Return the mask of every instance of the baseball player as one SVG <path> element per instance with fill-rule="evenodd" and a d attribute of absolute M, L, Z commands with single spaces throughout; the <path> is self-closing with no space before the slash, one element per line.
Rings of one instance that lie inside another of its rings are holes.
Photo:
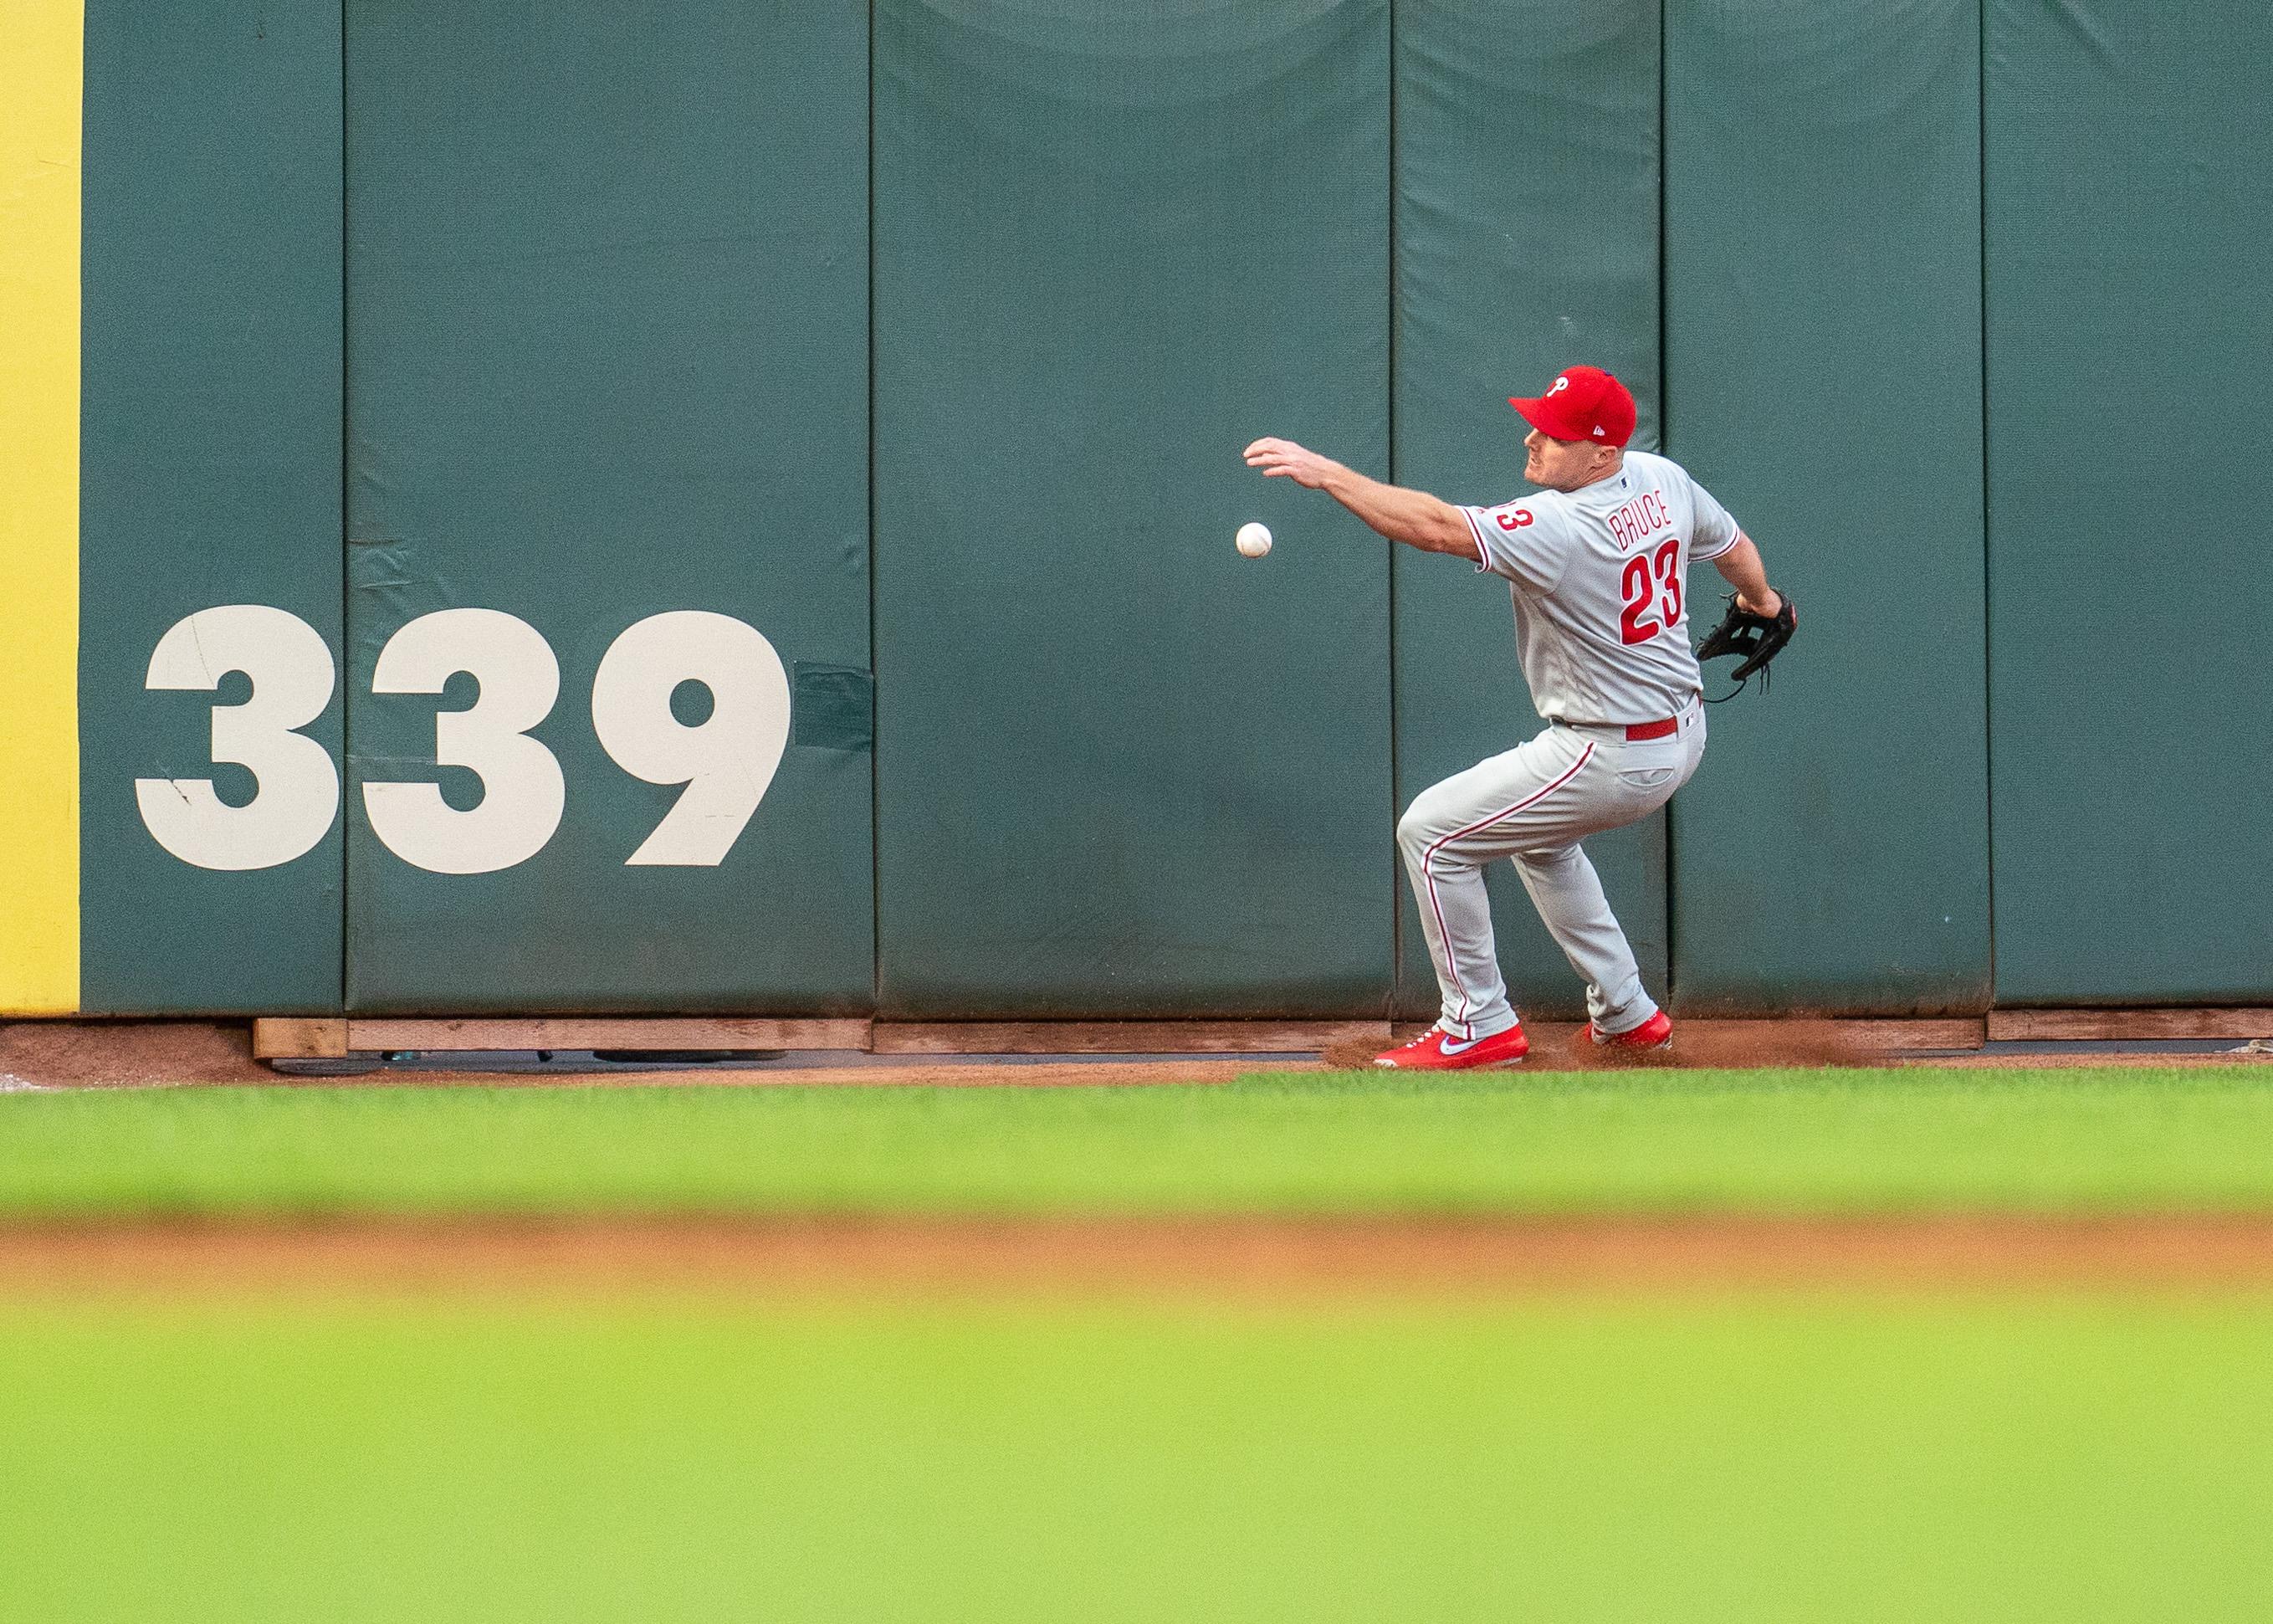
<path fill-rule="evenodd" d="M 1636 959 L 1580 843 L 1587 835 L 1638 821 L 1664 803 L 1697 770 L 1706 742 L 1699 666 L 1686 634 L 1685 570 L 1692 559 L 1711 561 L 1737 591 L 1730 619 L 1791 631 L 1792 610 L 1769 583 L 1758 550 L 1718 502 L 1672 460 L 1626 448 L 1637 419 L 1632 396 L 1613 375 L 1591 366 L 1571 366 L 1539 397 L 1510 400 L 1529 425 L 1525 477 L 1539 492 L 1492 507 L 1455 507 L 1427 492 L 1383 485 L 1289 440 L 1258 439 L 1243 454 L 1248 465 L 1327 493 L 1388 539 L 1463 558 L 1510 583 L 1519 659 L 1545 731 L 1421 793 L 1400 820 L 1397 833 L 1442 995 L 1441 1015 L 1424 1035 L 1376 1057 L 1383 1068 L 1456 1070 L 1513 1064 L 1529 1048 L 1497 962 L 1483 867 L 1511 857 L 1545 924 L 1587 985 L 1587 1035 L 1594 1043 L 1658 1048 L 1671 1042 L 1671 1020 L 1645 991 Z"/>

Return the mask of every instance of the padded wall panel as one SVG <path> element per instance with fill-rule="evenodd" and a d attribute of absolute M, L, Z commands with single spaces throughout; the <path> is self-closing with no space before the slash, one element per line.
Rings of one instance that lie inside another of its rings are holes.
<path fill-rule="evenodd" d="M 1987 80 L 1990 579 L 1998 999 L 2009 1004 L 2273 1002 L 2273 676 L 2258 608 L 2272 535 L 2255 491 L 2273 453 L 2273 332 L 2264 291 L 2273 282 L 2273 123 L 2268 117 L 2273 12 L 2255 0 L 2146 7 L 2103 0 L 1992 0 Z"/>
<path fill-rule="evenodd" d="M 1522 492 L 1522 425 L 1505 399 L 1537 392 L 1560 368 L 1580 361 L 1609 368 L 1633 388 L 1642 415 L 1636 444 L 1655 446 L 1658 383 L 1658 6 L 1655 0 L 1623 0 L 1578 7 L 1541 0 L 1403 0 L 1397 9 L 1395 479 L 1461 502 L 1498 502 Z M 1400 807 L 1433 782 L 1519 742 L 1539 728 L 1518 665 L 1506 583 L 1453 560 L 1400 550 L 1394 562 L 1397 778 Z M 1587 842 L 1653 989 L 1663 992 L 1667 957 L 1663 817 Z M 1584 990 L 1542 926 L 1511 864 L 1489 873 L 1502 960 L 1513 997 L 1527 1014 L 1582 1015 Z M 1399 1007 L 1416 1017 L 1433 1018 L 1438 992 L 1401 877 Z"/>
<path fill-rule="evenodd" d="M 859 0 L 789 6 L 447 5 L 437 0 L 352 0 L 348 34 L 352 739 L 349 989 L 356 1011 L 830 1011 L 865 1009 L 873 989 L 866 510 L 866 17 Z M 559 823 L 531 854 L 461 824 L 412 856 L 375 828 L 364 786 L 435 781 L 457 814 L 509 793 L 542 823 L 544 766 L 520 745 L 489 747 L 499 781 L 438 763 L 438 714 L 489 701 L 464 674 L 432 693 L 370 691 L 384 649 L 414 620 L 464 608 L 509 614 L 543 640 L 461 620 L 434 658 L 498 662 L 497 688 L 542 681 L 545 647 L 558 665 L 558 697 L 529 733 L 559 763 Z M 727 791 L 764 786 L 747 824 L 701 812 L 731 843 L 706 861 L 696 826 L 669 863 L 632 862 L 680 799 L 669 757 L 720 701 L 691 683 L 706 661 L 750 704 L 705 746 Z M 761 634 L 772 653 L 737 633 L 710 655 L 674 632 L 626 669 L 662 682 L 624 688 L 631 748 L 604 748 L 594 716 L 602 657 L 634 621 L 684 612 L 725 617 Z M 765 771 L 782 680 L 796 685 L 797 725 L 769 781 Z"/>
<path fill-rule="evenodd" d="M 230 870 L 186 861 L 159 843 L 139 808 L 136 780 L 209 780 L 226 806 L 289 793 L 281 768 L 259 782 L 245 766 L 213 764 L 215 708 L 265 703 L 236 662 L 266 660 L 266 643 L 206 647 L 205 688 L 146 689 L 154 650 L 176 621 L 219 605 L 259 605 L 297 618 L 338 671 L 341 646 L 340 18 L 336 5 L 192 0 L 156 7 L 90 0 L 85 41 L 80 568 L 81 1005 L 95 1012 L 319 1011 L 340 1005 L 341 840 L 337 817 L 311 847 L 264 866 Z M 341 710 L 336 679 L 327 705 L 302 732 L 338 763 Z M 236 861 L 273 858 L 299 846 L 228 834 L 220 842 Z M 300 766 L 321 783 L 326 770 L 315 749 L 301 748 Z"/>
<path fill-rule="evenodd" d="M 1674 982 L 1678 1006 L 1695 1012 L 1804 1009 L 1896 1014 L 1976 1011 L 1989 998 L 1989 942 L 1980 335 L 1979 17 L 1974 0 L 1913 0 L 1832 9 L 1804 0 L 1682 0 L 1667 12 L 1665 387 L 1668 448 L 1730 508 L 1799 605 L 1800 635 L 1778 664 L 1774 688 L 1714 709 L 1705 765 L 1673 808 Z M 1699 620 L 1710 619 L 1717 578 L 1707 566 L 1692 584 Z"/>
<path fill-rule="evenodd" d="M 1379 476 L 1387 466 L 1389 22 L 1384 0 L 1159 0 L 1106 7 L 1070 0 L 885 0 L 877 7 L 875 273 L 880 989 L 886 1011 L 904 1015 L 1358 1014 L 1384 1008 L 1391 981 L 1392 807 L 1388 717 L 1388 547 L 1324 498 L 1246 470 L 1239 452 L 1261 433 L 1292 436 Z M 1246 518 L 1268 522 L 1280 539 L 1267 560 L 1242 561 L 1230 539 Z"/>

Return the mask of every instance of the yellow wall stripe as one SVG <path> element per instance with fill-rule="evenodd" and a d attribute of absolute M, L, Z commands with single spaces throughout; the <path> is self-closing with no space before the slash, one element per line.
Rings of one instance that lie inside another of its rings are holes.
<path fill-rule="evenodd" d="M 80 374 L 80 189 L 83 0 L 0 1 L 0 1012 L 54 1013 L 76 1010 L 79 996 L 79 756 L 77 730 L 79 487 Z"/>

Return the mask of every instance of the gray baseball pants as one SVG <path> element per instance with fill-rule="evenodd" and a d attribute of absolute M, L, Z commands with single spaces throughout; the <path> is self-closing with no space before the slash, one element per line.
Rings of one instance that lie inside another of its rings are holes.
<path fill-rule="evenodd" d="M 1519 748 L 1496 756 L 1421 793 L 1401 819 L 1397 832 L 1444 1001 L 1439 1025 L 1462 1041 L 1490 1035 L 1519 1024 L 1497 962 L 1483 869 L 1499 857 L 1512 859 L 1541 918 L 1587 986 L 1587 1006 L 1598 1030 L 1615 1034 L 1639 1026 L 1658 1009 L 1643 987 L 1637 961 L 1579 841 L 1586 836 L 1639 820 L 1664 803 L 1696 771 L 1707 738 L 1701 703 L 1693 696 L 1678 716 L 1678 730 L 1662 739 L 1629 743 L 1623 727 L 1554 724 Z"/>

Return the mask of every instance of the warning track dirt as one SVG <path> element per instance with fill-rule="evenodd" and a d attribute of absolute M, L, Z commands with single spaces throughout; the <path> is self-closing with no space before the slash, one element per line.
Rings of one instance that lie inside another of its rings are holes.
<path fill-rule="evenodd" d="M 1657 1292 L 1741 1288 L 2273 1288 L 2273 1218 L 2142 1215 L 2063 1219 L 2011 1217 L 1843 1219 L 1745 1217 L 1348 1221 L 1243 1219 L 619 1221 L 42 1225 L 0 1229 L 0 1292 L 528 1292 L 547 1296 L 657 1291 L 758 1295 L 821 1292 L 1106 1292 L 1481 1294 L 1636 1288 Z"/>

